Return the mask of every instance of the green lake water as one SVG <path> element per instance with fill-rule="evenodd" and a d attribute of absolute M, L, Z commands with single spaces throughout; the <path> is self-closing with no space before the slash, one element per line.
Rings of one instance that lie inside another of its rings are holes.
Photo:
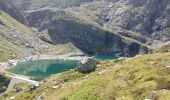
<path fill-rule="evenodd" d="M 31 61 L 21 62 L 17 64 L 14 68 L 10 69 L 10 72 L 12 72 L 16 74 L 28 76 L 33 77 L 38 80 L 41 80 L 45 78 L 50 76 L 50 75 L 59 73 L 63 72 L 67 70 L 76 68 L 78 61 L 60 60 L 34 60 L 36 61 Z"/>

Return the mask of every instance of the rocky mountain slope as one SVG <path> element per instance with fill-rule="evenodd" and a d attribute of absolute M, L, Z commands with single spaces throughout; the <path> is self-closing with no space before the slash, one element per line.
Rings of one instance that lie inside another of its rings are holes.
<path fill-rule="evenodd" d="M 1 10 L 7 13 L 17 20 L 23 23 L 25 22 L 25 20 L 21 14 L 15 6 L 14 6 L 12 1 L 8 0 L 0 0 L 0 10 Z"/>
<path fill-rule="evenodd" d="M 38 37 L 38 32 L 34 31 L 36 30 L 24 25 L 19 22 L 11 17 L 7 13 L 0 11 L 0 61 L 5 61 L 10 59 L 14 59 L 26 56 L 34 55 L 39 54 L 61 54 L 71 52 L 78 51 L 73 45 L 69 43 L 64 45 L 53 45 L 43 41 Z M 67 48 L 70 48 L 70 50 L 67 50 Z"/>
<path fill-rule="evenodd" d="M 32 9 L 30 10 L 35 10 L 45 7 L 53 7 L 62 8 L 73 7 L 77 7 L 81 5 L 83 3 L 96 1 L 94 0 L 70 0 L 72 1 L 66 0 L 28 0 L 30 1 L 26 0 L 13 0 L 13 1 L 18 8 L 24 10 L 28 10 Z"/>
<path fill-rule="evenodd" d="M 22 24 L 14 19 L 6 13 L 1 11 L 0 14 L 0 36 L 1 40 L 0 45 L 1 45 L 0 50 L 1 58 L 0 56 L 1 61 L 2 61 L 15 58 L 20 56 L 21 55 L 28 55 L 36 52 L 36 48 L 38 52 L 38 50 L 40 42 L 36 36 L 37 35 L 33 34 L 32 29 Z"/>
<path fill-rule="evenodd" d="M 30 1 L 24 0 L 15 0 L 16 6 L 18 6 L 21 11 L 27 13 L 28 15 L 33 12 L 35 13 L 36 10 L 41 10 L 48 9 L 55 10 L 60 9 L 65 10 L 69 12 L 74 13 L 79 16 L 92 19 L 101 24 L 106 24 L 112 27 L 118 26 L 122 29 L 129 30 L 143 36 L 147 36 L 154 39 L 158 40 L 167 41 L 169 40 L 168 36 L 169 20 L 169 11 L 170 1 L 168 0 L 125 0 L 127 1 L 121 0 L 72 0 L 71 3 L 69 1 L 65 0 L 49 0 L 47 1 L 45 0 L 41 2 L 40 1 L 28 0 Z M 26 4 L 29 6 L 25 6 L 27 8 L 23 9 L 21 7 L 25 5 L 22 4 Z M 20 3 L 17 2 L 20 1 Z M 63 6 L 65 7 L 60 7 Z"/>
<path fill-rule="evenodd" d="M 60 54 L 72 51 L 76 51 L 77 49 L 69 43 L 64 45 L 58 45 L 58 46 L 50 44 L 41 40 L 38 36 L 39 32 L 35 29 L 21 23 L 22 22 L 22 17 L 16 8 L 12 8 L 14 7 L 12 3 L 13 2 L 11 2 L 7 0 L 0 1 L 0 4 L 4 5 L 2 6 L 0 6 L 0 61 L 5 61 L 11 59 L 19 58 L 21 57 L 33 55 L 38 54 L 50 54 L 48 53 L 55 54 Z M 70 50 L 67 50 L 67 48 L 70 48 Z M 13 17 L 10 17 L 14 15 L 14 18 Z M 12 15 L 10 16 L 9 13 L 10 14 Z M 16 19 L 14 19 L 15 18 L 16 17 Z M 20 20 L 21 22 L 19 22 Z"/>
<path fill-rule="evenodd" d="M 109 31 L 110 33 L 119 35 L 122 38 L 130 39 L 132 42 L 136 42 L 140 45 L 144 45 L 151 49 L 155 49 L 168 44 L 170 39 L 169 32 L 169 26 L 170 22 L 169 18 L 170 12 L 169 13 L 170 4 L 170 0 L 135 0 L 103 0 L 72 0 L 71 2 L 67 0 L 45 0 L 41 2 L 38 0 L 37 1 L 33 0 L 15 0 L 15 4 L 25 17 L 30 25 L 37 28 L 41 31 L 47 29 L 49 34 L 53 34 L 53 36 L 58 36 L 58 28 L 66 29 L 65 25 L 60 24 L 66 24 L 69 26 L 76 26 L 72 24 L 78 24 L 77 27 L 72 27 L 72 31 L 74 32 L 75 28 L 77 28 L 78 32 L 83 34 L 87 31 L 82 30 L 82 28 L 80 32 L 79 29 L 84 26 L 78 20 L 77 23 L 65 21 L 59 24 L 63 27 L 55 27 L 53 18 L 56 16 L 61 17 L 63 16 L 63 12 L 71 16 L 85 21 L 87 25 L 91 26 L 87 23 L 90 22 L 94 28 L 98 29 L 96 25 L 100 27 L 105 31 Z M 51 28 L 48 27 L 54 28 L 55 32 L 51 33 Z M 92 51 L 97 53 L 101 51 L 95 51 L 93 47 L 91 51 Z M 72 33 L 70 30 L 63 32 L 66 33 Z M 86 48 L 78 47 L 83 50 L 86 51 Z M 109 44 L 109 47 L 115 48 L 115 47 Z M 89 32 L 86 34 L 91 36 Z M 97 43 L 93 41 L 94 44 L 98 44 Z M 89 45 L 88 48 L 92 48 Z M 112 50 L 106 47 L 106 49 Z M 62 18 L 67 18 L 66 16 Z M 88 27 L 86 27 L 86 29 L 88 30 Z M 59 39 L 55 41 L 60 41 Z M 116 52 L 113 50 L 114 54 Z M 121 50 L 122 52 L 126 50 Z M 24 7 L 24 5 L 28 5 Z M 104 39 L 107 40 L 107 38 Z M 120 54 L 125 55 L 126 54 Z M 108 41 L 111 42 L 113 41 Z M 123 47 L 118 47 L 121 48 Z"/>

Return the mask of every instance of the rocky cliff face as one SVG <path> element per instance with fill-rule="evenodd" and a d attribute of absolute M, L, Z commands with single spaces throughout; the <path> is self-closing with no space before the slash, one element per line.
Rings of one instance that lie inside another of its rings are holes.
<path fill-rule="evenodd" d="M 113 54 L 119 50 L 125 55 L 131 51 L 136 52 L 136 50 L 140 52 L 141 45 L 144 45 L 152 49 L 154 49 L 162 46 L 165 44 L 169 43 L 170 39 L 170 34 L 169 36 L 170 28 L 170 21 L 169 17 L 170 13 L 169 11 L 170 5 L 170 0 L 82 0 L 74 0 L 70 1 L 64 0 L 50 0 L 42 2 L 38 1 L 30 0 L 15 0 L 15 4 L 25 16 L 31 26 L 39 28 L 40 31 L 48 29 L 48 33 L 50 38 L 52 38 L 52 42 L 60 41 L 61 33 L 65 40 L 69 40 L 82 50 L 81 46 L 85 39 L 82 41 L 74 43 L 75 40 L 81 40 L 78 35 L 74 33 L 83 34 L 84 38 L 88 35 L 93 37 L 95 39 L 87 38 L 93 42 L 89 43 L 87 42 L 88 46 L 83 44 L 85 48 L 82 49 L 89 53 L 88 48 L 96 47 L 97 50 L 91 50 L 96 52 L 94 53 L 99 53 L 104 54 L 107 52 Z M 73 16 L 83 20 L 89 20 L 92 24 L 90 25 L 86 23 L 82 24 L 78 22 L 74 21 L 68 21 L 68 20 L 56 22 L 52 20 L 54 16 L 61 16 L 61 11 L 68 13 Z M 112 43 L 111 44 L 108 38 L 104 38 L 101 36 L 107 37 L 106 33 L 112 34 L 114 38 L 115 35 L 121 38 L 120 41 L 118 37 L 118 39 L 111 38 Z M 130 46 L 133 50 L 128 51 L 129 47 L 129 44 L 127 41 L 123 41 L 121 39 L 125 39 L 125 40 L 129 39 L 134 42 Z M 102 27 L 102 30 L 98 29 L 96 33 L 91 27 L 97 27 L 93 24 L 97 23 L 99 27 Z M 123 50 L 119 44 L 123 43 L 128 45 L 124 46 L 127 50 Z M 100 40 L 102 41 L 101 45 L 96 45 Z M 105 42 L 107 42 L 111 45 L 107 45 L 107 50 L 106 47 Z M 94 42 L 94 47 L 89 45 Z M 114 47 L 118 49 L 116 50 L 110 49 Z M 64 29 L 62 32 L 57 30 L 62 30 L 60 29 Z M 100 36 L 95 37 L 94 33 L 95 34 Z M 101 47 L 104 47 L 103 50 L 101 50 Z M 74 36 L 67 36 L 72 34 Z M 75 28 L 78 30 L 75 32 Z M 140 46 L 136 46 L 137 43 Z M 24 7 L 24 5 L 28 5 Z M 93 31 L 93 35 L 91 34 Z M 83 31 L 88 30 L 90 31 Z M 112 46 L 117 45 L 119 46 Z"/>
<path fill-rule="evenodd" d="M 170 23 L 169 18 L 170 13 L 169 11 L 170 5 L 170 1 L 168 0 L 103 0 L 102 2 L 100 1 L 91 2 L 86 4 L 82 4 L 80 7 L 76 8 L 71 8 L 70 12 L 72 12 L 76 13 L 81 16 L 85 16 L 98 22 L 101 26 L 105 26 L 106 25 L 114 29 L 114 31 L 118 31 L 122 30 L 125 36 L 130 35 L 132 35 L 129 37 L 136 39 L 134 36 L 139 35 L 147 40 L 147 44 L 152 44 L 155 40 L 157 41 L 161 41 L 166 42 L 164 41 L 169 41 L 169 27 Z M 128 32 L 134 33 L 133 35 Z M 114 28 L 118 26 L 118 29 Z M 121 33 L 123 33 L 122 32 L 118 32 Z"/>
<path fill-rule="evenodd" d="M 114 3 L 109 2 L 111 8 L 109 14 L 107 15 L 108 21 L 109 19 L 108 23 L 113 26 L 116 25 L 126 30 L 130 30 L 137 33 L 142 35 L 143 36 L 147 36 L 151 38 L 153 39 L 151 40 L 156 40 L 169 41 L 170 37 L 169 36 L 169 32 L 168 30 L 170 26 L 170 21 L 169 17 L 170 13 L 169 11 L 170 7 L 170 0 L 129 0 L 125 1 L 121 0 L 118 0 Z"/>
<path fill-rule="evenodd" d="M 169 12 L 170 6 L 170 1 L 168 0 L 82 0 L 74 0 L 70 1 L 64 0 L 50 0 L 41 2 L 39 1 L 34 2 L 33 0 L 15 0 L 16 5 L 19 7 L 24 6 L 23 4 L 27 4 L 29 6 L 25 6 L 28 7 L 24 9 L 20 8 L 22 12 L 23 10 L 27 11 L 41 9 L 61 9 L 67 8 L 66 10 L 73 13 L 79 14 L 79 16 L 90 16 L 90 18 L 102 24 L 107 24 L 111 26 L 119 26 L 123 29 L 132 31 L 142 35 L 149 36 L 154 39 L 159 39 L 164 41 L 169 40 L 169 36 L 167 36 L 167 32 L 167 28 L 169 28 L 169 23 L 170 23 L 169 19 L 170 11 Z M 162 34 L 166 35 L 166 36 L 162 37 L 159 35 Z M 76 11 L 77 12 L 73 12 L 72 10 Z"/>
<path fill-rule="evenodd" d="M 52 43 L 57 44 L 64 44 L 70 42 L 71 42 L 78 48 L 82 51 L 88 54 L 93 55 L 110 55 L 115 56 L 113 55 L 122 56 L 135 56 L 136 54 L 143 53 L 148 53 L 148 49 L 145 47 L 135 42 L 122 37 L 111 32 L 105 30 L 97 26 L 93 25 L 85 20 L 83 20 L 73 17 L 70 16 L 72 15 L 66 15 L 64 16 L 58 16 L 53 18 L 46 28 L 48 29 L 48 33 L 50 37 Z"/>

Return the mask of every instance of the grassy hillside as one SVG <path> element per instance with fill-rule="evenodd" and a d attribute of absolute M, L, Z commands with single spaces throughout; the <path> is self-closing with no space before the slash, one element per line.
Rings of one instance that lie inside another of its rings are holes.
<path fill-rule="evenodd" d="M 13 59 L 27 55 L 28 56 L 31 54 L 41 53 L 46 54 L 65 54 L 71 52 L 78 52 L 78 50 L 72 44 L 56 45 L 52 45 L 45 42 L 44 42 L 38 38 L 37 33 L 34 33 L 31 27 L 25 25 L 19 22 L 6 13 L 2 11 L 0 11 L 0 62 L 2 61 L 6 61 L 10 59 Z"/>
<path fill-rule="evenodd" d="M 19 51 L 20 47 L 10 42 L 10 40 L 9 42 L 10 37 L 12 42 L 12 36 L 14 35 L 9 36 L 11 37 L 7 36 L 6 36 L 7 38 L 4 37 L 6 34 L 11 32 L 12 28 L 16 29 L 12 31 L 14 32 L 12 33 L 16 33 L 13 31 L 18 30 L 24 30 L 28 29 L 28 28 L 19 22 L 17 21 L 7 14 L 1 11 L 0 12 L 0 61 L 5 61 L 11 59 L 13 59 L 19 57 L 19 53 L 20 55 Z M 20 34 L 19 32 L 18 34 Z M 8 37 L 8 41 L 7 39 Z"/>
<path fill-rule="evenodd" d="M 18 48 L 20 47 L 15 46 L 17 45 L 12 44 L 0 36 L 0 61 L 5 61 L 11 59 L 13 59 L 19 56 L 19 49 Z"/>
<path fill-rule="evenodd" d="M 57 75 L 54 75 L 45 81 L 40 87 L 35 90 L 31 92 L 27 89 L 23 90 L 26 92 L 21 92 L 16 94 L 13 92 L 7 95 L 6 94 L 6 99 L 15 94 L 17 100 L 32 100 L 39 96 L 43 94 L 43 98 L 46 100 L 142 100 L 146 99 L 157 100 L 168 100 L 170 97 L 170 68 L 168 67 L 170 64 L 170 53 L 164 53 L 160 54 L 144 55 L 132 58 L 126 58 L 122 60 L 114 61 L 110 61 L 102 62 L 98 70 L 89 74 L 82 74 L 72 70 L 72 71 L 65 72 Z M 64 82 L 59 85 L 57 89 L 53 89 L 52 87 L 59 83 L 57 82 Z"/>
<path fill-rule="evenodd" d="M 169 44 L 167 45 L 166 45 L 162 47 L 157 49 L 156 51 L 159 52 L 168 52 L 170 49 L 170 44 Z"/>
<path fill-rule="evenodd" d="M 0 11 L 0 23 L 1 21 L 0 27 L 5 30 L 5 29 L 9 31 L 12 29 L 10 28 L 13 28 L 17 30 L 19 30 L 18 34 L 19 33 L 21 33 L 25 34 L 23 33 L 27 32 L 31 33 L 29 34 L 30 36 L 32 32 L 31 28 L 19 22 L 12 17 L 6 13 L 2 11 Z"/>

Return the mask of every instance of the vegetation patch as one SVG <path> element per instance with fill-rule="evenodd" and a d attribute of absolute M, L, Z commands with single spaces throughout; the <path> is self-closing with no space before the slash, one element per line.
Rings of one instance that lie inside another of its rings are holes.
<path fill-rule="evenodd" d="M 17 47 L 17 46 L 12 44 L 1 37 L 0 38 L 0 61 L 6 61 L 10 59 L 13 59 L 19 57 L 19 53 L 18 50 L 19 52 L 19 47 Z"/>

